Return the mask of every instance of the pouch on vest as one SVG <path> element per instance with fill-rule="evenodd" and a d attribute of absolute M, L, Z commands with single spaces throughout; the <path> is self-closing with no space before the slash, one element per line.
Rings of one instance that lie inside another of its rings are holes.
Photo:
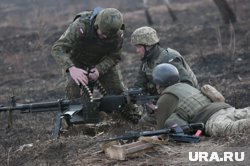
<path fill-rule="evenodd" d="M 225 98 L 223 96 L 217 89 L 212 86 L 208 84 L 206 84 L 201 87 L 201 92 L 211 100 L 211 101 L 216 102 L 225 102 Z"/>

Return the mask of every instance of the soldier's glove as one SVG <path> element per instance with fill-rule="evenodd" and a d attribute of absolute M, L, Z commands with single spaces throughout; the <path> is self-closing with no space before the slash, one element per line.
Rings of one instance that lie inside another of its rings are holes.
<path fill-rule="evenodd" d="M 147 113 L 152 114 L 156 113 L 154 112 L 159 108 L 157 106 L 152 103 L 146 103 L 146 109 Z"/>

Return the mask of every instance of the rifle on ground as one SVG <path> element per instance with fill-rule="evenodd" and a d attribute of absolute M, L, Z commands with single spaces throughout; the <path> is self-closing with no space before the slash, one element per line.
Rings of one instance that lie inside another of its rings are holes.
<path fill-rule="evenodd" d="M 57 138 L 59 137 L 62 121 L 64 118 L 68 126 L 75 124 L 84 123 L 99 123 L 98 114 L 99 111 L 103 111 L 107 113 L 117 112 L 121 112 L 125 106 L 129 103 L 137 103 L 141 104 L 146 103 L 150 100 L 159 98 L 156 96 L 150 96 L 144 95 L 141 89 L 132 89 L 126 91 L 120 95 L 106 95 L 100 98 L 95 98 L 90 101 L 82 98 L 71 100 L 60 99 L 56 101 L 46 102 L 33 103 L 23 104 L 17 104 L 15 97 L 11 97 L 11 101 L 12 105 L 10 106 L 0 106 L 0 112 L 4 112 L 9 111 L 9 124 L 12 124 L 12 111 L 21 110 L 21 113 L 28 113 L 47 112 L 58 111 L 54 128 L 52 134 L 52 138 Z"/>
<path fill-rule="evenodd" d="M 199 130 L 200 131 L 204 129 L 204 124 L 202 123 L 192 123 L 194 124 L 190 124 L 181 126 L 175 126 L 168 128 L 158 130 L 150 131 L 130 131 L 124 135 L 112 138 L 104 139 L 97 141 L 99 142 L 103 142 L 121 140 L 134 140 L 139 138 L 140 137 L 145 137 L 161 135 L 168 135 L 170 140 L 176 141 L 178 142 L 195 143 L 200 141 L 200 137 L 196 135 L 189 135 L 192 134 Z"/>

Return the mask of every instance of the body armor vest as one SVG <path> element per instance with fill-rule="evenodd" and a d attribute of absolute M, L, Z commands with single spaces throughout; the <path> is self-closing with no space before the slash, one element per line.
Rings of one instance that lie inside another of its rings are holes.
<path fill-rule="evenodd" d="M 177 107 L 175 111 L 179 116 L 185 120 L 185 121 L 190 122 L 193 117 L 206 106 L 210 104 L 211 103 L 210 99 L 203 95 L 198 89 L 194 88 L 193 87 L 183 83 L 178 83 L 176 84 L 171 86 L 165 89 L 162 94 L 166 94 L 169 93 L 175 96 L 179 99 L 179 102 Z"/>

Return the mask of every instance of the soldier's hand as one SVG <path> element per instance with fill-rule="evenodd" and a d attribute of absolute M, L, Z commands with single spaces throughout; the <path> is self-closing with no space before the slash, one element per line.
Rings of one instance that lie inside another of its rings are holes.
<path fill-rule="evenodd" d="M 147 109 L 149 112 L 150 113 L 152 114 L 153 113 L 158 109 L 158 107 L 152 103 L 146 103 Z"/>
<path fill-rule="evenodd" d="M 96 81 L 99 77 L 99 70 L 98 72 L 97 68 L 93 68 L 90 70 L 89 77 L 90 79 L 94 81 Z"/>
<path fill-rule="evenodd" d="M 87 71 L 84 70 L 76 67 L 74 66 L 73 66 L 69 68 L 69 71 L 72 78 L 76 83 L 78 85 L 82 84 L 83 85 L 87 85 L 88 83 Z"/>

